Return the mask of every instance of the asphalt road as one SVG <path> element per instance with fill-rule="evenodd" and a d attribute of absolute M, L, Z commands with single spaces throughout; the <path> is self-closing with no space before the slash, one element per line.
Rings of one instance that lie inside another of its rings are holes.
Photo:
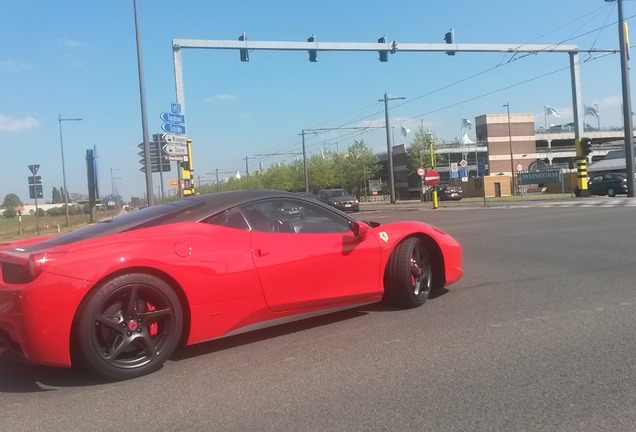
<path fill-rule="evenodd" d="M 473 208 L 385 211 L 360 212 L 360 219 L 375 219 L 383 223 L 398 219 L 425 220 L 453 234 L 464 246 L 465 277 L 419 309 L 400 311 L 377 306 L 363 308 L 188 348 L 156 374 L 127 382 L 103 383 L 79 372 L 18 365 L 0 355 L 0 430 L 12 431 L 293 431 L 636 431 L 636 310 L 635 207 L 601 206 L 588 207 Z"/>

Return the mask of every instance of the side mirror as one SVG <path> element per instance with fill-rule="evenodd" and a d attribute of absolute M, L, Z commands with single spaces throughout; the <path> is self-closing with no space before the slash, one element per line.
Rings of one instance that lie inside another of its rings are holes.
<path fill-rule="evenodd" d="M 369 226 L 368 225 L 360 221 L 350 222 L 351 229 L 355 237 L 365 237 L 369 230 Z"/>

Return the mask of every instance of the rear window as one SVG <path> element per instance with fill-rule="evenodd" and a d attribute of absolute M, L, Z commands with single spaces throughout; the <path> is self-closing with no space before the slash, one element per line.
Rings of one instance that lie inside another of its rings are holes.
<path fill-rule="evenodd" d="M 149 227 L 191 220 L 194 211 L 205 205 L 201 202 L 192 200 L 181 200 L 158 205 L 136 211 L 111 219 L 102 220 L 93 225 L 87 226 L 46 240 L 42 242 L 33 244 L 20 248 L 20 251 L 29 253 L 48 248 L 60 246 L 98 237 Z"/>

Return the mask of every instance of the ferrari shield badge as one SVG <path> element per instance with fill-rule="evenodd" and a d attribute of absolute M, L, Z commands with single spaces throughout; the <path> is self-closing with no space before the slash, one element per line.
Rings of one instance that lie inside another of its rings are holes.
<path fill-rule="evenodd" d="M 379 236 L 383 241 L 388 242 L 388 240 L 389 238 L 387 233 L 385 232 L 381 232 L 380 231 Z"/>

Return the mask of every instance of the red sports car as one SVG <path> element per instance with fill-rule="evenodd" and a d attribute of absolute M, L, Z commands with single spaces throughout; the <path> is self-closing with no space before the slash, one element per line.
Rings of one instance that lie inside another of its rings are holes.
<path fill-rule="evenodd" d="M 180 344 L 193 344 L 284 322 L 382 300 L 399 307 L 418 307 L 426 301 L 431 290 L 447 286 L 461 278 L 461 246 L 448 234 L 422 222 L 365 223 L 320 202 L 282 191 L 251 190 L 200 195 L 143 209 L 58 236 L 0 244 L 0 339 L 8 349 L 36 364 L 69 367 L 79 364 L 98 374 L 116 380 L 132 378 L 158 370 Z M 288 208 L 301 209 L 290 215 Z"/>

